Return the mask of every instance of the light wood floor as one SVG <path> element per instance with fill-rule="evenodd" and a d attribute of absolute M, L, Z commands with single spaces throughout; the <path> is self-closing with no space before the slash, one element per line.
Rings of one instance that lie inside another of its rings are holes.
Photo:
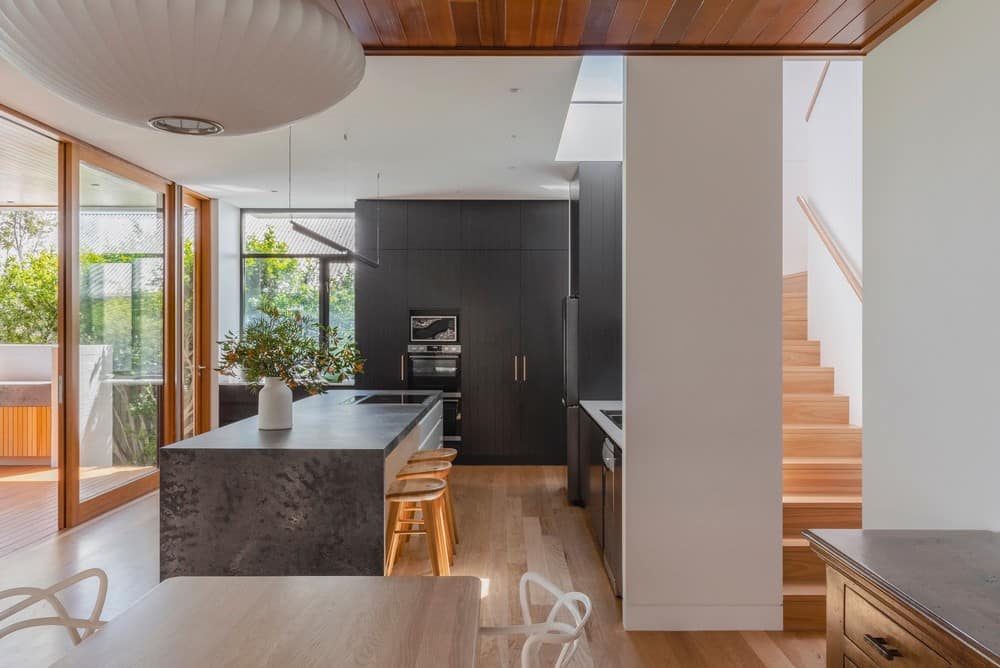
<path fill-rule="evenodd" d="M 58 470 L 47 466 L 0 466 L 0 557 L 30 545 L 56 532 L 58 528 Z M 151 473 L 156 467 L 138 466 L 119 466 L 115 467 L 81 467 L 80 495 L 85 500 L 97 496 L 109 490 Z"/>
<path fill-rule="evenodd" d="M 599 554 L 587 530 L 583 511 L 565 503 L 563 467 L 457 467 L 452 476 L 461 540 L 454 573 L 474 575 L 484 580 L 482 624 L 517 623 L 517 581 L 524 570 L 538 570 L 562 585 L 589 593 L 596 607 L 588 629 L 588 644 L 575 666 L 618 667 L 811 667 L 824 665 L 822 634 L 814 633 L 647 633 L 625 632 L 620 624 L 620 604 L 613 596 L 602 569 Z M 158 582 L 158 498 L 155 493 L 78 528 L 55 535 L 0 560 L 0 589 L 23 584 L 48 584 L 84 568 L 98 566 L 109 572 L 110 584 L 105 619 L 120 614 Z M 0 666 L 47 666 L 70 647 L 65 633 L 56 629 L 30 629 L 0 640 Z M 517 666 L 518 644 L 496 640 L 480 644 L 480 667 Z M 407 545 L 398 571 L 401 575 L 428 572 L 423 541 L 418 536 Z"/>

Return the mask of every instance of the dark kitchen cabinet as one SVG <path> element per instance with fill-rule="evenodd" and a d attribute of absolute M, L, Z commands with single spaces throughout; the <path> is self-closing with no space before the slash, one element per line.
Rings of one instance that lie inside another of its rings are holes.
<path fill-rule="evenodd" d="M 616 597 L 622 595 L 622 450 L 609 439 L 605 439 L 603 448 L 604 470 L 603 524 L 604 528 L 603 556 L 606 570 Z"/>
<path fill-rule="evenodd" d="M 583 162 L 579 169 L 579 201 L 578 254 L 574 262 L 578 269 L 579 318 L 578 329 L 580 359 L 588 361 L 579 367 L 579 394 L 581 398 L 595 400 L 616 400 L 622 397 L 622 321 L 623 305 L 622 292 L 623 276 L 622 253 L 622 171 L 620 162 Z"/>
<path fill-rule="evenodd" d="M 408 241 L 407 226 L 407 202 L 390 200 L 358 200 L 355 205 L 355 249 L 374 260 L 378 250 L 402 250 L 407 248 Z"/>
<path fill-rule="evenodd" d="M 600 546 L 604 546 L 603 501 L 603 458 L 602 453 L 603 443 L 606 436 L 594 420 L 586 412 L 580 411 L 580 435 L 582 450 L 587 455 L 587 474 L 586 507 L 588 520 L 591 530 Z"/>
<path fill-rule="evenodd" d="M 462 254 L 462 281 L 460 339 L 463 347 L 462 364 L 462 434 L 461 463 L 501 463 L 508 457 L 513 444 L 520 436 L 518 378 L 520 371 L 517 364 L 521 289 L 520 251 L 467 251 Z"/>
<path fill-rule="evenodd" d="M 536 250 L 567 250 L 569 241 L 569 205 L 567 201 L 546 200 L 522 202 L 521 219 L 521 248 Z"/>
<path fill-rule="evenodd" d="M 482 201 L 462 201 L 461 206 L 461 233 L 462 249 L 521 249 L 521 201 L 498 201 L 484 200 Z"/>
<path fill-rule="evenodd" d="M 407 221 L 408 249 L 457 249 L 461 247 L 461 202 L 457 201 L 429 200 L 425 201 L 408 201 Z"/>
<path fill-rule="evenodd" d="M 564 464 L 566 453 L 564 434 L 564 410 L 562 404 L 562 329 L 561 302 L 568 290 L 567 250 L 528 250 L 520 253 L 521 284 L 520 289 L 519 347 L 520 361 L 519 388 L 521 437 L 512 444 L 512 454 L 522 463 Z"/>
<path fill-rule="evenodd" d="M 448 311 L 456 311 L 461 307 L 462 281 L 462 251 L 454 250 L 415 250 L 411 249 L 408 254 L 408 262 L 406 287 L 410 309 L 440 309 Z"/>
<path fill-rule="evenodd" d="M 356 262 L 356 339 L 362 356 L 365 360 L 365 371 L 357 379 L 357 387 L 364 389 L 400 389 L 405 387 L 404 359 L 408 338 L 407 250 L 382 250 L 380 266 L 373 268 Z"/>

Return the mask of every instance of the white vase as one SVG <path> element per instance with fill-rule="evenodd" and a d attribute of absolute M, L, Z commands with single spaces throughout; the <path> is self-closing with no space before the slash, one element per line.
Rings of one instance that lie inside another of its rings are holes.
<path fill-rule="evenodd" d="M 260 430 L 284 430 L 292 428 L 292 390 L 278 377 L 268 377 L 264 379 L 264 384 L 259 392 L 258 405 L 258 426 Z"/>

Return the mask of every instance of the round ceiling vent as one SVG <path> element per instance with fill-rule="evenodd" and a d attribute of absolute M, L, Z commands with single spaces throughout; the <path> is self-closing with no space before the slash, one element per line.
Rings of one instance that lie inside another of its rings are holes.
<path fill-rule="evenodd" d="M 161 116 L 149 120 L 148 125 L 154 129 L 176 134 L 199 136 L 207 136 L 221 134 L 224 130 L 222 125 L 213 121 L 177 116 Z"/>
<path fill-rule="evenodd" d="M 187 0 L 175 2 L 123 0 L 0 0 L 0 56 L 58 95 L 105 116 L 136 126 L 194 135 L 242 135 L 277 128 L 324 111 L 351 93 L 364 76 L 365 58 L 362 45 L 331 5 L 317 0 Z"/>

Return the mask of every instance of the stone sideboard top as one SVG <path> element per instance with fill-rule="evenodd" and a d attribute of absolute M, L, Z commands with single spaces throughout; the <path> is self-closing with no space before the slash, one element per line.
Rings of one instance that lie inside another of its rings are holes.
<path fill-rule="evenodd" d="M 160 450 L 292 450 L 297 451 L 320 450 L 377 450 L 389 455 L 398 443 L 433 407 L 442 396 L 440 391 L 373 391 L 345 389 L 303 399 L 293 404 L 293 429 L 281 431 L 260 431 L 256 417 L 251 417 L 163 448 Z M 356 397 L 377 394 L 395 394 L 424 395 L 428 397 L 420 404 L 358 404 L 353 401 Z"/>
<path fill-rule="evenodd" d="M 37 407 L 50 406 L 52 402 L 52 383 L 48 381 L 0 381 L 0 406 L 7 407 Z"/>

